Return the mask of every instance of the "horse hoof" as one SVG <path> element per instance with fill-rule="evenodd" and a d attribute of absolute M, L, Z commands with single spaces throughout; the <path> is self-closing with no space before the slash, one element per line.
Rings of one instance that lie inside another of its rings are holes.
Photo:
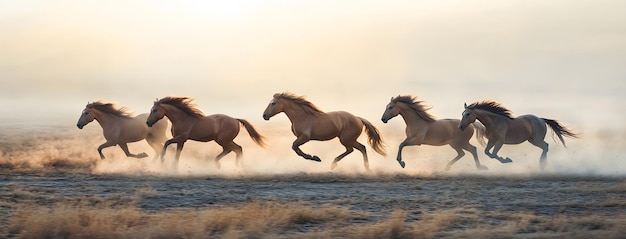
<path fill-rule="evenodd" d="M 216 162 L 216 167 L 217 169 L 221 169 L 221 164 L 220 163 L 216 161 L 215 164 Z"/>
<path fill-rule="evenodd" d="M 503 163 L 509 163 L 513 162 L 512 159 L 511 159 L 507 157 L 507 158 L 503 160 Z"/>
<path fill-rule="evenodd" d="M 143 158 L 148 157 L 148 154 L 144 152 L 141 153 L 136 156 L 139 158 Z"/>
<path fill-rule="evenodd" d="M 452 167 L 446 166 L 445 169 L 445 171 L 449 171 L 451 168 Z"/>
<path fill-rule="evenodd" d="M 317 156 L 313 156 L 311 159 L 311 160 L 319 162 L 321 162 L 321 159 Z"/>
<path fill-rule="evenodd" d="M 405 162 L 403 161 L 398 161 L 401 167 L 404 168 L 405 168 Z"/>
<path fill-rule="evenodd" d="M 337 163 L 335 163 L 333 162 L 330 167 L 331 170 L 333 170 L 337 167 Z"/>
<path fill-rule="evenodd" d="M 485 171 L 483 170 L 488 170 L 488 167 L 484 166 L 480 165 L 482 166 L 478 166 L 477 169 L 480 170 Z"/>

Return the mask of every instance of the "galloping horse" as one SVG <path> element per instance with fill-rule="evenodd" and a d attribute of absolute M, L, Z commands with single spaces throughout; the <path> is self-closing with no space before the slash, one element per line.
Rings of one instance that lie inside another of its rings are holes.
<path fill-rule="evenodd" d="M 404 146 L 419 145 L 423 144 L 436 146 L 449 145 L 457 152 L 457 156 L 450 161 L 446 166 L 447 171 L 453 164 L 465 155 L 462 149 L 469 151 L 473 155 L 477 169 L 484 170 L 488 168 L 481 165 L 477 155 L 476 147 L 470 144 L 469 141 L 474 132 L 474 127 L 470 125 L 463 131 L 457 128 L 461 120 L 455 119 L 443 119 L 437 120 L 426 111 L 429 109 L 424 106 L 421 101 L 417 101 L 415 96 L 398 96 L 391 99 L 381 119 L 385 124 L 392 118 L 398 115 L 402 116 L 407 126 L 405 130 L 407 137 L 399 146 L 397 160 L 403 169 L 406 165 L 401 156 Z"/>
<path fill-rule="evenodd" d="M 468 105 L 464 105 L 465 109 L 462 115 L 462 119 L 459 125 L 459 129 L 465 130 L 470 123 L 474 122 L 478 119 L 485 127 L 485 135 L 488 140 L 485 150 L 485 154 L 492 158 L 496 159 L 503 163 L 508 163 L 513 161 L 509 158 L 502 158 L 496 154 L 504 144 L 518 144 L 527 141 L 543 150 L 540 159 L 540 165 L 541 169 L 545 168 L 547 162 L 548 144 L 544 139 L 547 132 L 546 124 L 551 128 L 565 146 L 563 136 L 574 138 L 578 136 L 555 120 L 550 119 L 540 118 L 534 115 L 524 115 L 514 118 L 512 116 L 510 110 L 493 101 L 481 101 Z M 493 152 L 490 153 L 491 148 L 493 148 Z"/>
<path fill-rule="evenodd" d="M 382 155 L 386 155 L 382 145 L 382 139 L 377 129 L 368 121 L 344 111 L 330 112 L 325 113 L 303 97 L 288 93 L 276 93 L 273 98 L 263 113 L 263 119 L 268 120 L 273 116 L 283 111 L 292 123 L 292 131 L 297 138 L 292 145 L 292 149 L 300 156 L 306 159 L 321 162 L 321 159 L 317 156 L 313 156 L 305 153 L 298 147 L 310 140 L 316 140 L 325 141 L 338 137 L 341 143 L 345 147 L 346 151 L 335 158 L 331 165 L 331 169 L 336 168 L 338 162 L 343 158 L 352 152 L 355 148 L 361 152 L 363 156 L 365 170 L 369 170 L 369 164 L 365 146 L 357 141 L 365 125 L 370 144 L 376 152 Z"/>
<path fill-rule="evenodd" d="M 219 160 L 227 154 L 234 151 L 236 155 L 236 164 L 241 167 L 241 159 L 243 155 L 242 147 L 233 141 L 240 131 L 240 123 L 244 126 L 255 143 L 263 147 L 265 145 L 264 139 L 249 122 L 243 119 L 238 119 L 222 114 L 217 114 L 206 116 L 192 103 L 193 99 L 186 97 L 166 97 L 155 101 L 150 113 L 146 122 L 147 126 L 152 126 L 165 116 L 172 122 L 172 132 L 173 138 L 166 141 L 161 152 L 161 160 L 163 161 L 167 148 L 171 143 L 176 143 L 177 147 L 175 159 L 177 164 L 185 142 L 189 139 L 202 142 L 207 142 L 215 140 L 224 150 L 216 156 L 215 161 L 218 168 L 220 168 Z"/>
<path fill-rule="evenodd" d="M 77 123 L 77 127 L 81 129 L 86 125 L 95 119 L 99 123 L 102 128 L 106 142 L 98 147 L 98 152 L 101 159 L 105 159 L 101 149 L 117 145 L 121 147 L 127 157 L 143 158 L 148 156 L 145 152 L 138 154 L 134 154 L 130 153 L 128 148 L 127 143 L 139 141 L 145 139 L 148 143 L 155 151 L 155 160 L 166 137 L 165 133 L 167 126 L 167 121 L 163 121 L 151 128 L 147 127 L 144 123 L 149 114 L 143 114 L 133 117 L 124 107 L 120 108 L 116 108 L 112 103 L 99 102 L 88 103 L 82 113 Z"/>

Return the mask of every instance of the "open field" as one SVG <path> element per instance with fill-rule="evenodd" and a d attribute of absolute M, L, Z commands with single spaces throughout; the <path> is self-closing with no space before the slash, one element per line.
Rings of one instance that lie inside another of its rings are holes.
<path fill-rule="evenodd" d="M 330 171 L 327 165 L 305 161 L 288 152 L 274 149 L 254 149 L 252 142 L 241 139 L 245 151 L 249 147 L 245 170 L 234 168 L 232 156 L 225 158 L 219 171 L 205 158 L 215 154 L 215 144 L 191 144 L 179 169 L 174 170 L 151 159 L 132 159 L 123 157 L 118 147 L 105 150 L 106 160 L 100 162 L 95 149 L 102 139 L 96 126 L 81 132 L 68 128 L 48 127 L 20 128 L 5 127 L 1 134 L 0 187 L 0 238 L 326 238 L 330 237 L 389 238 L 621 238 L 626 232 L 626 178 L 619 172 L 610 174 L 555 171 L 541 172 L 498 171 L 499 166 L 481 156 L 481 160 L 489 162 L 490 170 L 485 172 L 474 171 L 470 158 L 463 158 L 451 172 L 442 172 L 446 160 L 436 159 L 440 163 L 428 164 L 429 159 L 407 161 L 411 168 L 401 169 L 391 157 L 374 156 L 376 169 L 369 173 L 363 171 L 359 155 L 347 157 L 336 171 Z M 410 151 L 404 155 L 409 159 L 417 155 L 448 158 L 449 149 L 425 148 L 426 153 Z M 533 168 L 537 166 L 534 160 L 526 165 L 521 161 L 505 166 L 515 168 Z M 319 151 L 325 147 L 333 149 L 335 143 L 310 147 L 309 151 Z M 146 143 L 136 143 L 130 150 L 148 150 Z M 274 140 L 278 145 L 287 144 L 292 138 Z M 270 160 L 272 153 L 287 160 Z M 558 156 L 551 165 L 563 165 Z M 320 152 L 327 158 L 336 152 Z M 423 164 L 420 170 L 411 170 L 419 163 Z"/>

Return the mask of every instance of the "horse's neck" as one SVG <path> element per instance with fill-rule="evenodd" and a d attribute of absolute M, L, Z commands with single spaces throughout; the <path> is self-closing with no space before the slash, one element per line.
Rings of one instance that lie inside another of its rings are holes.
<path fill-rule="evenodd" d="M 119 118 L 100 112 L 99 111 L 96 115 L 95 119 L 100 125 L 103 129 L 107 129 L 113 127 L 118 124 Z"/>
<path fill-rule="evenodd" d="M 500 115 L 490 112 L 480 110 L 482 111 L 478 111 L 477 115 L 477 119 L 487 128 L 489 128 L 493 127 L 497 125 L 497 122 L 502 121 L 508 119 L 504 116 Z"/>
<path fill-rule="evenodd" d="M 400 112 L 400 114 L 403 118 L 407 126 L 417 125 L 421 125 L 430 124 L 430 122 L 428 122 L 420 117 L 417 112 L 407 107 L 408 108 L 403 108 Z"/>
<path fill-rule="evenodd" d="M 306 118 L 311 117 L 302 107 L 294 105 L 295 104 L 290 104 L 289 106 L 284 109 L 284 112 L 287 116 L 293 125 L 304 121 Z"/>
<path fill-rule="evenodd" d="M 166 106 L 165 115 L 172 123 L 173 124 L 181 123 L 195 118 L 186 115 L 186 113 L 179 109 L 175 107 L 171 106 Z"/>

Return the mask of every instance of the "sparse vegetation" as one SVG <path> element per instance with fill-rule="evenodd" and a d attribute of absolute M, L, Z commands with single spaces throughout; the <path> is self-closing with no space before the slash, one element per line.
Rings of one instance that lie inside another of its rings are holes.
<path fill-rule="evenodd" d="M 613 238 L 622 238 L 626 233 L 626 199 L 625 181 L 619 177 L 587 177 L 554 174 L 540 175 L 518 174 L 514 176 L 464 174 L 429 174 L 377 171 L 368 173 L 316 171 L 279 173 L 267 172 L 206 173 L 204 168 L 197 174 L 182 171 L 166 174 L 157 170 L 164 165 L 155 162 L 151 169 L 147 161 L 121 157 L 121 151 L 112 150 L 105 153 L 115 156 L 103 161 L 99 160 L 95 148 L 100 139 L 92 137 L 100 132 L 88 132 L 83 136 L 64 131 L 52 130 L 43 133 L 0 135 L 0 219 L 0 238 L 303 238 Z"/>

